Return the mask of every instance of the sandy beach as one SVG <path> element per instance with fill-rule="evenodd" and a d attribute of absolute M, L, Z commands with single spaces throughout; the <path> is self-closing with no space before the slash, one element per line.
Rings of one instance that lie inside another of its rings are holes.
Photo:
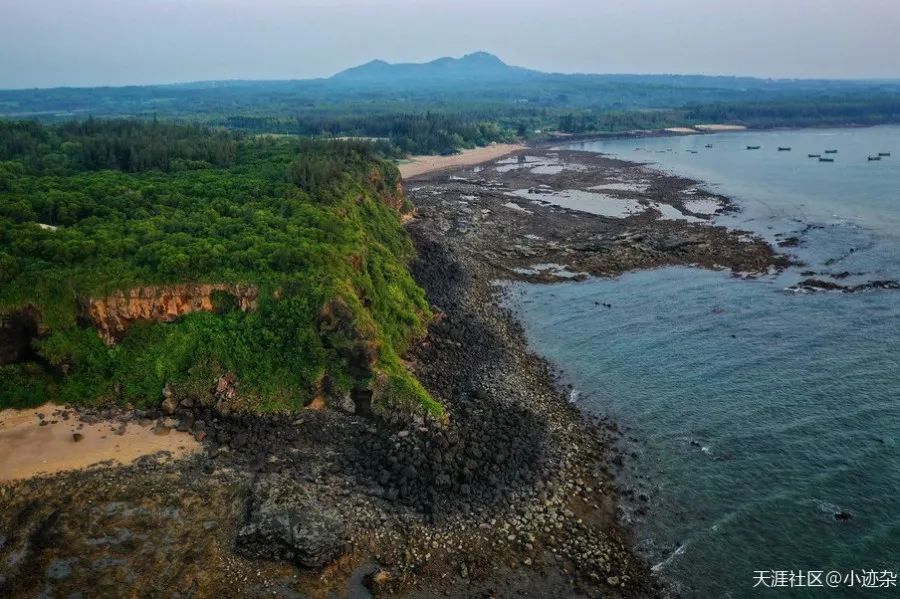
<path fill-rule="evenodd" d="M 697 133 L 697 130 L 689 127 L 671 127 L 664 130 L 669 133 L 682 134 L 692 134 Z"/>
<path fill-rule="evenodd" d="M 699 133 L 730 132 L 728 131 L 745 131 L 747 127 L 740 125 L 716 124 L 702 124 L 691 127 L 672 127 L 664 129 L 664 132 L 682 135 L 687 135 Z"/>
<path fill-rule="evenodd" d="M 397 165 L 403 178 L 407 179 L 428 173 L 449 168 L 458 168 L 474 165 L 501 157 L 507 154 L 524 149 L 525 145 L 517 144 L 497 144 L 463 151 L 461 153 L 448 156 L 433 155 L 429 156 L 417 156 L 403 163 Z"/>
<path fill-rule="evenodd" d="M 708 132 L 742 131 L 747 129 L 747 127 L 742 125 L 714 124 L 703 124 L 693 127 L 699 131 Z"/>
<path fill-rule="evenodd" d="M 83 468 L 102 463 L 110 465 L 129 464 L 141 457 L 167 451 L 174 457 L 180 457 L 199 450 L 200 444 L 189 434 L 162 427 L 155 427 L 152 421 L 141 425 L 136 422 L 117 422 L 106 420 L 94 423 L 82 421 L 77 413 L 48 403 L 38 408 L 23 410 L 8 409 L 0 412 L 0 482 L 28 478 L 42 474 L 50 474 Z"/>

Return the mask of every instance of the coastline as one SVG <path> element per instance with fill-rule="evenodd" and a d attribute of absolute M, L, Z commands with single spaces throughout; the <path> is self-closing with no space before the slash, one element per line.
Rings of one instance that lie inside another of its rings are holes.
<path fill-rule="evenodd" d="M 619 494 L 613 479 L 624 458 L 616 448 L 620 434 L 614 421 L 589 418 L 572 405 L 549 364 L 530 351 L 518 318 L 504 306 L 497 281 L 515 280 L 546 283 L 571 280 L 560 268 L 531 268 L 550 262 L 580 276 L 610 276 L 630 270 L 678 263 L 759 272 L 784 264 L 766 243 L 708 224 L 709 215 L 690 211 L 691 202 L 713 202 L 728 210 L 727 199 L 694 189 L 697 183 L 630 163 L 582 152 L 526 151 L 566 168 L 536 176 L 513 160 L 423 174 L 407 185 L 417 213 L 407 225 L 420 255 L 412 270 L 440 315 L 427 339 L 407 356 L 420 379 L 448 408 L 449 426 L 428 421 L 376 423 L 355 413 L 308 410 L 298 414 L 266 417 L 228 417 L 202 410 L 182 410 L 169 415 L 183 428 L 204 434 L 204 453 L 177 461 L 142 459 L 128 467 L 61 474 L 0 485 L 0 532 L 13 541 L 0 546 L 0 556 L 25 555 L 0 583 L 11 596 L 25 596 L 47 584 L 57 593 L 91 590 L 98 596 L 114 596 L 114 582 L 121 579 L 171 592 L 289 594 L 299 590 L 314 596 L 363 588 L 374 595 L 482 596 L 501 588 L 504 594 L 635 597 L 661 596 L 666 592 L 633 547 L 615 512 Z M 509 192 L 548 185 L 585 190 L 604 183 L 621 186 L 612 192 L 643 207 L 626 218 L 610 218 L 555 206 L 538 193 L 515 199 Z M 119 560 L 99 573 L 86 564 L 105 555 Z M 673 208 L 690 217 L 690 221 L 660 218 Z M 297 527 L 286 533 L 276 523 L 291 518 Z M 621 188 L 629 181 L 648 186 L 641 192 Z M 54 540 L 49 546 L 31 533 L 40 530 Z M 171 564 L 163 571 L 151 564 Z"/>
<path fill-rule="evenodd" d="M 439 155 L 431 155 L 413 156 L 407 161 L 400 162 L 397 166 L 403 178 L 408 179 L 444 170 L 471 166 L 497 159 L 509 154 L 525 149 L 523 144 L 496 144 L 487 146 L 463 150 L 458 153 L 447 156 Z"/>
<path fill-rule="evenodd" d="M 725 129 L 698 129 L 698 127 L 718 127 L 714 125 L 692 126 L 695 130 L 689 133 L 674 131 L 681 127 L 675 127 L 656 129 L 643 129 L 609 132 L 597 131 L 534 139 L 526 147 L 545 149 L 573 143 L 625 139 L 639 139 L 663 137 L 678 137 L 712 135 L 724 133 L 746 133 L 777 131 L 792 131 L 842 129 L 861 129 L 893 125 L 898 124 L 893 122 L 874 123 L 835 122 L 837 123 L 783 125 L 762 126 L 724 125 Z"/>
<path fill-rule="evenodd" d="M 616 478 L 630 458 L 623 449 L 624 436 L 616 422 L 603 415 L 598 426 L 597 418 L 571 405 L 564 367 L 555 367 L 532 354 L 517 314 L 505 305 L 503 287 L 497 287 L 496 281 L 523 281 L 542 284 L 562 282 L 589 276 L 613 277 L 628 271 L 678 264 L 751 273 L 783 268 L 789 263 L 764 242 L 747 239 L 747 232 L 730 231 L 704 223 L 667 223 L 645 213 L 628 218 L 629 224 L 618 223 L 628 236 L 635 226 L 664 230 L 668 239 L 649 256 L 618 257 L 611 265 L 607 260 L 592 261 L 576 253 L 606 253 L 604 247 L 585 247 L 576 239 L 567 239 L 566 230 L 586 229 L 578 233 L 595 240 L 595 232 L 611 239 L 621 238 L 618 227 L 604 217 L 547 205 L 542 209 L 528 204 L 528 215 L 519 210 L 502 211 L 505 189 L 526 183 L 536 189 L 537 180 L 507 172 L 499 178 L 503 186 L 489 174 L 491 164 L 477 170 L 457 170 L 447 182 L 443 173 L 416 180 L 412 193 L 418 217 L 410 227 L 425 262 L 434 265 L 433 246 L 455 257 L 468 275 L 465 282 L 435 274 L 443 287 L 449 278 L 464 296 L 473 296 L 482 311 L 503 322 L 504 336 L 515 348 L 535 361 L 522 369 L 555 388 L 556 402 L 585 438 L 600 434 L 604 439 L 602 457 L 592 456 L 594 468 L 605 475 L 607 500 L 614 509 L 608 512 L 609 524 L 621 532 L 629 558 L 638 564 L 642 583 L 648 586 L 647 596 L 669 596 L 670 591 L 635 550 L 627 523 L 620 521 L 617 509 L 620 499 L 638 504 L 638 509 L 647 510 L 633 489 L 618 488 Z M 564 164 L 586 167 L 587 179 L 565 169 L 554 175 L 554 188 L 567 186 L 601 182 L 612 171 L 640 181 L 652 180 L 650 187 L 654 199 L 682 206 L 676 194 L 693 189 L 701 183 L 666 173 L 640 163 L 611 159 L 581 152 L 531 149 L 526 153 L 555 159 Z M 700 226 L 706 238 L 722 237 L 708 247 L 710 255 L 684 255 L 685 246 L 671 237 L 697 234 Z M 485 220 L 496 217 L 499 236 L 489 235 L 483 241 L 474 230 L 480 213 Z M 555 438 L 556 449 L 577 454 L 580 443 Z M 562 263 L 551 269 L 528 270 L 524 265 L 558 261 Z M 736 209 L 726 197 L 709 195 L 721 203 L 721 211 Z M 511 251 L 491 251 L 492 245 L 516 248 Z M 596 230 L 585 224 L 585 220 L 595 220 Z M 535 168 L 534 164 L 524 164 L 522 170 Z M 435 293 L 426 282 L 430 298 Z M 622 196 L 638 195 L 623 191 Z M 609 592 L 601 586 L 596 592 Z M 520 242 L 532 242 L 527 248 Z"/>

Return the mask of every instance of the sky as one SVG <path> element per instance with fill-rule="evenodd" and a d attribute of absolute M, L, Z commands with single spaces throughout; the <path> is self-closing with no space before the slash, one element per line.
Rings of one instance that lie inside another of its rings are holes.
<path fill-rule="evenodd" d="M 147 84 L 230 79 L 280 79 L 322 77 L 378 57 L 391 62 L 417 62 L 482 50 L 492 52 L 511 64 L 553 72 L 711 74 L 816 78 L 900 78 L 900 0 L 263 0 L 0 0 L 0 88 Z"/>

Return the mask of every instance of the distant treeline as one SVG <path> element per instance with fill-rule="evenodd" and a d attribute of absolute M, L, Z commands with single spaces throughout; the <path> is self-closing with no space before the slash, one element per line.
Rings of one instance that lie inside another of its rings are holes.
<path fill-rule="evenodd" d="M 754 127 L 900 123 L 900 82 L 771 82 L 728 78 L 549 76 L 517 82 L 473 81 L 470 86 L 456 83 L 366 88 L 329 82 L 244 82 L 117 88 L 0 91 L 0 114 L 27 114 L 43 122 L 66 124 L 52 133 L 58 140 L 39 138 L 24 125 L 7 125 L 2 132 L 12 151 L 52 164 L 61 157 L 86 169 L 116 168 L 130 173 L 155 168 L 165 171 L 207 165 L 226 166 L 234 159 L 234 143 L 208 127 L 251 135 L 280 134 L 330 138 L 371 138 L 380 155 L 396 158 L 411 154 L 429 154 L 542 135 L 547 130 L 574 133 L 609 132 L 670 127 L 712 122 L 742 124 Z M 138 119 L 116 121 L 121 129 L 114 139 L 97 130 L 93 119 L 68 122 L 89 115 L 135 115 Z M 35 150 L 39 143 L 75 143 L 50 154 Z M 153 123 L 153 130 L 138 129 L 137 121 Z"/>
<path fill-rule="evenodd" d="M 685 114 L 686 120 L 694 122 L 739 122 L 756 127 L 843 124 L 878 124 L 900 121 L 900 95 L 888 95 L 886 96 L 856 96 L 836 98 L 813 98 L 782 100 L 763 103 L 723 103 L 691 107 Z"/>
<path fill-rule="evenodd" d="M 422 113 L 359 114 L 355 112 L 300 116 L 290 119 L 276 117 L 232 116 L 223 120 L 222 124 L 228 128 L 254 133 L 278 133 L 311 136 L 372 138 L 380 152 L 385 155 L 395 157 L 410 154 L 424 154 L 452 149 L 480 146 L 511 139 L 517 132 L 526 133 L 505 127 L 489 116 L 464 111 L 457 113 L 436 113 L 427 111 Z"/>
<path fill-rule="evenodd" d="M 691 106 L 680 109 L 664 110 L 644 110 L 567 113 L 558 117 L 558 129 L 563 132 L 574 133 L 611 132 L 645 129 L 658 129 L 677 126 L 687 126 L 706 123 L 729 123 L 761 128 L 783 126 L 817 126 L 843 124 L 871 125 L 900 122 L 900 96 L 863 97 L 844 98 L 816 98 L 772 101 L 763 103 L 751 102 L 721 103 Z"/>
<path fill-rule="evenodd" d="M 68 170 L 117 170 L 129 172 L 199 168 L 206 166 L 228 167 L 234 163 L 237 144 L 234 136 L 224 131 L 214 131 L 200 125 L 178 126 L 158 121 L 89 119 L 81 122 L 67 122 L 50 128 L 33 121 L 8 122 L 0 120 L 0 161 L 21 160 L 33 171 L 40 172 Z"/>

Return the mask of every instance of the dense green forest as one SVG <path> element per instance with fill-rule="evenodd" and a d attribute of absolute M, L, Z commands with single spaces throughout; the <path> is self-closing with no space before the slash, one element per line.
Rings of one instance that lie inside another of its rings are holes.
<path fill-rule="evenodd" d="M 210 126 L 251 134 L 287 134 L 328 138 L 347 137 L 373 138 L 380 154 L 394 158 L 410 154 L 434 153 L 515 139 L 535 138 L 554 131 L 569 133 L 615 132 L 723 121 L 757 127 L 900 122 L 900 81 L 773 80 L 752 78 L 669 75 L 568 75 L 544 73 L 510 66 L 488 54 L 478 53 L 458 59 L 442 59 L 424 64 L 391 65 L 377 60 L 326 79 L 285 81 L 233 81 L 112 88 L 66 88 L 31 90 L 0 90 L 0 116 L 37 119 L 51 123 L 95 117 L 131 117 Z M 201 156 L 184 160 L 207 160 Z"/>
<path fill-rule="evenodd" d="M 373 392 L 378 406 L 402 405 L 439 414 L 441 410 L 399 360 L 410 340 L 422 334 L 430 314 L 427 301 L 405 268 L 414 251 L 399 218 L 404 206 L 396 168 L 378 157 L 370 143 L 304 140 L 243 135 L 151 121 L 89 121 L 50 126 L 27 122 L 0 122 L 0 311 L 8 324 L 26 316 L 37 323 L 25 357 L 0 365 L 0 406 L 34 405 L 43 401 L 156 405 L 164 385 L 171 382 L 176 392 L 204 398 L 216 377 L 234 372 L 240 385 L 241 408 L 266 411 L 301 407 L 320 391 L 336 396 L 358 391 Z M 84 300 L 139 286 L 235 282 L 259 288 L 258 308 L 237 311 L 227 297 L 216 298 L 216 311 L 190 313 L 171 323 L 135 322 L 114 345 L 106 346 L 83 312 Z M 361 370 L 358 354 L 368 357 Z"/>
<path fill-rule="evenodd" d="M 317 394 L 374 393 L 380 405 L 405 404 L 441 412 L 399 360 L 410 340 L 423 333 L 430 309 L 405 267 L 414 252 L 398 216 L 404 206 L 396 169 L 384 159 L 454 150 L 505 141 L 539 138 L 549 133 L 596 134 L 717 122 L 762 127 L 900 122 L 900 82 L 778 81 L 729 77 L 547 74 L 508 66 L 495 57 L 482 53 L 420 65 L 392 65 L 376 61 L 326 80 L 251 82 L 238 81 L 138 87 L 0 91 L 0 125 L 0 317 L 0 347 L 11 323 L 30 333 L 27 352 L 0 352 L 0 405 L 29 405 L 43 400 L 153 404 L 167 382 L 186 393 L 208 388 L 210 379 L 231 371 L 238 376 L 246 409 L 271 410 L 302 406 Z M 142 285 L 245 284 L 259 290 L 258 307 L 244 312 L 218 297 L 216 311 L 187 314 L 171 324 L 137 323 L 112 346 L 105 345 L 85 314 L 85 301 Z"/>
<path fill-rule="evenodd" d="M 755 128 L 840 125 L 873 125 L 900 122 L 900 94 L 893 96 L 875 96 L 869 97 L 797 99 L 755 103 L 742 102 L 687 106 L 679 109 L 647 111 L 589 111 L 571 112 L 558 116 L 558 131 L 570 133 L 613 133 L 623 131 L 697 125 L 707 123 L 722 123 L 739 124 Z"/>

